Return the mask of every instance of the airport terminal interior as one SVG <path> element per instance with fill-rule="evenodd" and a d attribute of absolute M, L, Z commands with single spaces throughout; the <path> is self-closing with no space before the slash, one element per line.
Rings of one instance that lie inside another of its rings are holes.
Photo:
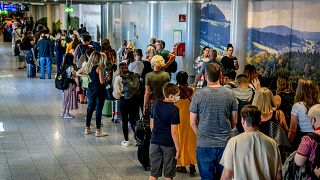
<path fill-rule="evenodd" d="M 320 108 L 320 0 L 176 0 L 170 1 L 120 0 L 12 0 L 0 1 L 0 179 L 9 180 L 72 180 L 119 180 L 164 179 L 203 180 L 232 178 L 239 179 L 294 179 L 295 177 L 286 164 L 291 163 L 301 167 L 305 165 L 312 168 L 301 175 L 315 180 L 320 177 Z M 255 132 L 264 133 L 266 143 L 275 144 L 275 151 L 256 148 L 257 143 L 265 148 L 262 140 L 242 149 L 240 140 L 247 142 L 245 134 L 251 131 L 244 116 L 240 109 L 250 110 L 251 103 L 260 112 L 258 127 L 252 127 Z M 205 90 L 218 87 L 225 88 L 220 96 Z M 260 125 L 272 122 L 268 119 L 275 119 L 272 125 Z M 228 101 L 223 113 L 220 108 Z M 209 72 L 218 74 L 216 80 Z M 241 150 L 252 154 L 240 154 Z M 289 156 L 296 149 L 296 154 Z M 238 159 L 245 156 L 243 161 Z"/>

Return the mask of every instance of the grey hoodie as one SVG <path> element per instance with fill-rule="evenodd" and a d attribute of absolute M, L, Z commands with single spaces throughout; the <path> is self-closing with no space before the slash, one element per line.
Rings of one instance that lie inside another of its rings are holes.
<path fill-rule="evenodd" d="M 234 93 L 235 97 L 243 101 L 250 101 L 254 93 L 254 91 L 250 88 L 235 88 L 233 89 L 232 89 Z"/>

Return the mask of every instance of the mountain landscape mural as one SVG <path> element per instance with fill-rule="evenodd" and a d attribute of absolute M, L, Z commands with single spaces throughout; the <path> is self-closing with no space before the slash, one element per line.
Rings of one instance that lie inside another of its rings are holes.
<path fill-rule="evenodd" d="M 285 25 L 270 25 L 263 27 L 252 27 L 248 28 L 247 43 L 247 63 L 255 64 L 261 75 L 271 77 L 278 73 L 283 74 L 283 73 L 290 74 L 292 77 L 297 79 L 301 76 L 308 76 L 320 82 L 320 32 L 311 32 L 292 28 Z M 200 34 L 200 47 L 207 46 L 217 49 L 221 53 L 225 51 L 225 47 L 230 41 L 230 20 L 227 20 L 223 9 L 219 9 L 214 3 L 207 3 L 202 5 L 201 13 Z M 265 3 L 273 3 L 267 1 Z M 320 1 L 318 4 L 320 8 Z"/>

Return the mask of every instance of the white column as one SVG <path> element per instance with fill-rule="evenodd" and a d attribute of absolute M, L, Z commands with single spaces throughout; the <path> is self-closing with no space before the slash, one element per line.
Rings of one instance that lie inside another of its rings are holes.
<path fill-rule="evenodd" d="M 149 5 L 150 13 L 149 11 L 150 19 L 149 17 L 150 21 L 149 23 L 150 31 L 150 37 L 154 36 L 158 38 L 158 9 L 159 7 L 158 2 L 151 2 Z"/>
<path fill-rule="evenodd" d="M 53 20 L 52 5 L 51 4 L 47 4 L 47 8 L 46 6 L 47 12 L 47 26 L 51 32 L 52 30 Z"/>
<path fill-rule="evenodd" d="M 239 67 L 239 72 L 242 73 L 246 62 L 246 54 L 247 36 L 247 32 L 248 26 L 247 28 L 248 10 L 248 6 L 249 0 L 232 0 L 231 3 L 231 8 L 232 16 L 231 20 L 230 37 L 230 41 L 233 45 L 234 49 L 234 56 L 238 57 Z"/>
<path fill-rule="evenodd" d="M 59 12 L 61 24 L 61 28 L 62 30 L 66 30 L 67 28 L 66 16 L 65 9 L 65 4 L 60 4 L 59 6 L 60 12 Z"/>
<path fill-rule="evenodd" d="M 194 73 L 193 65 L 194 59 L 198 56 L 199 52 L 200 29 L 199 30 L 200 24 L 200 23 L 201 3 L 192 2 L 188 2 L 187 9 L 187 17 L 186 21 L 187 25 L 186 32 L 185 57 L 183 57 L 183 63 L 182 61 L 183 71 L 184 69 L 187 73 L 188 71 L 189 76 L 195 76 L 195 71 Z"/>

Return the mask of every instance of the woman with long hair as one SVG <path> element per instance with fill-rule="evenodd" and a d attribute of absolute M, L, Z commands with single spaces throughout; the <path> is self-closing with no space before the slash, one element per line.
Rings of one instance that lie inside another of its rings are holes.
<path fill-rule="evenodd" d="M 312 80 L 304 78 L 300 78 L 302 79 L 299 79 L 294 100 L 294 104 L 291 111 L 291 116 L 290 127 L 288 136 L 291 142 L 293 142 L 294 147 L 296 147 L 300 144 L 301 138 L 309 132 L 313 132 L 313 128 L 309 117 L 307 114 L 309 109 L 314 105 L 319 103 L 319 92 L 318 88 L 314 82 Z"/>
<path fill-rule="evenodd" d="M 124 141 L 121 142 L 121 145 L 127 147 L 130 145 L 128 134 L 129 134 L 128 128 L 128 124 L 129 120 L 133 131 L 135 130 L 136 123 L 139 118 L 139 102 L 138 104 L 139 98 L 139 94 L 138 96 L 134 96 L 130 98 L 126 99 L 124 93 L 124 85 L 123 81 L 125 81 L 125 79 L 124 78 L 129 76 L 133 74 L 133 73 L 128 71 L 128 65 L 125 63 L 120 63 L 119 66 L 119 75 L 116 76 L 113 88 L 113 95 L 115 98 L 120 100 L 119 103 L 121 116 L 122 118 L 122 126 L 124 138 Z"/>
<path fill-rule="evenodd" d="M 291 81 L 288 76 L 282 76 L 278 78 L 277 83 L 276 95 L 274 96 L 275 102 L 278 108 L 279 109 L 283 111 L 285 116 L 287 125 L 290 127 L 290 124 L 291 110 L 294 103 L 294 98 L 295 94 L 292 88 L 292 84 Z"/>
<path fill-rule="evenodd" d="M 244 69 L 244 73 L 243 74 L 247 75 L 247 76 L 249 80 L 249 87 L 251 87 L 254 91 L 255 89 L 255 91 L 260 89 L 261 88 L 260 81 L 258 77 L 258 74 L 254 65 L 248 64 L 247 64 Z"/>
<path fill-rule="evenodd" d="M 228 69 L 238 70 L 239 67 L 237 58 L 234 56 L 233 55 L 234 48 L 233 48 L 232 44 L 228 44 L 226 49 L 227 53 L 227 56 L 225 56 L 221 59 L 221 63 L 222 63 L 225 70 Z"/>
<path fill-rule="evenodd" d="M 260 129 L 261 132 L 267 132 L 264 134 L 268 135 L 268 127 L 264 123 L 270 120 L 276 120 L 276 122 L 280 123 L 281 127 L 287 132 L 288 132 L 288 127 L 286 123 L 284 114 L 281 110 L 277 110 L 277 106 L 276 106 L 272 92 L 267 88 L 264 87 L 259 90 L 255 92 L 255 95 L 252 104 L 258 107 L 262 114 Z"/>
<path fill-rule="evenodd" d="M 61 69 L 64 71 L 66 71 L 69 82 L 69 84 L 68 89 L 64 90 L 63 93 L 63 109 L 61 115 L 64 119 L 73 119 L 74 117 L 68 112 L 71 110 L 78 109 L 78 102 L 77 102 L 75 86 L 76 86 L 75 82 L 76 74 L 76 67 L 74 63 L 73 62 L 74 57 L 73 56 L 71 53 L 69 53 L 65 55 L 62 67 Z"/>
<path fill-rule="evenodd" d="M 188 74 L 183 71 L 179 71 L 176 76 L 177 84 L 180 90 L 180 100 L 175 105 L 179 108 L 180 122 L 178 126 L 178 137 L 180 149 L 180 153 L 181 155 L 177 162 L 177 166 L 179 166 L 175 169 L 179 172 L 186 173 L 187 171 L 186 166 L 189 166 L 190 174 L 194 174 L 196 171 L 195 167 L 196 161 L 196 148 L 197 144 L 196 140 L 196 136 L 190 126 L 190 113 L 189 108 L 191 101 L 192 96 L 194 91 L 193 88 L 189 87 L 187 82 L 188 80 Z"/>
<path fill-rule="evenodd" d="M 103 75 L 103 71 L 101 66 L 100 65 L 101 59 L 102 61 L 102 56 L 100 52 L 95 51 L 91 54 L 87 63 L 84 67 L 80 69 L 77 73 L 78 76 L 82 76 L 84 74 L 89 74 L 89 75 L 91 82 L 89 83 L 88 92 L 88 105 L 87 109 L 86 122 L 85 135 L 91 134 L 92 133 L 90 127 L 92 115 L 94 111 L 95 109 L 96 111 L 96 130 L 95 135 L 96 137 L 100 137 L 107 136 L 108 134 L 101 131 L 101 121 L 102 111 L 105 99 L 105 86 L 104 84 L 107 77 Z"/>
<path fill-rule="evenodd" d="M 272 92 L 267 88 L 263 87 L 255 92 L 255 95 L 253 100 L 252 105 L 256 106 L 261 112 L 261 122 L 259 126 L 259 131 L 263 133 L 273 139 L 278 143 L 281 155 L 283 160 L 285 159 L 285 158 L 291 150 L 291 145 L 287 137 L 288 127 L 286 123 L 285 117 L 283 112 L 281 110 L 277 110 L 277 109 Z M 273 133 L 276 132 L 278 133 Z"/>
<path fill-rule="evenodd" d="M 121 61 L 124 62 L 129 66 L 130 63 L 134 62 L 135 58 L 134 57 L 134 53 L 131 49 L 127 49 L 125 50 L 124 59 Z"/>

